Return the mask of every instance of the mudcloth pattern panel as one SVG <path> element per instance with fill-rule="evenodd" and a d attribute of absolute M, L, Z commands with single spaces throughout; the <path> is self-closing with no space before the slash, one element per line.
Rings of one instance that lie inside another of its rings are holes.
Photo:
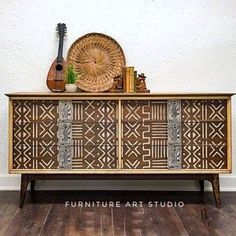
<path fill-rule="evenodd" d="M 73 101 L 73 119 L 72 128 L 73 150 L 72 169 L 112 169 L 117 168 L 118 164 L 117 131 L 117 101 L 88 101 Z"/>
<path fill-rule="evenodd" d="M 227 127 L 226 118 L 227 120 L 226 100 L 183 100 L 182 103 L 182 141 L 183 145 L 182 152 L 182 169 L 223 169 L 227 168 Z"/>
<path fill-rule="evenodd" d="M 121 101 L 121 125 L 119 129 L 118 114 L 118 100 L 53 101 L 47 100 L 13 100 L 13 144 L 12 148 L 13 162 L 13 169 L 107 169 L 117 169 L 119 156 L 118 139 L 118 131 L 121 130 L 121 168 L 126 170 L 133 169 L 166 169 L 170 168 L 181 169 L 227 169 L 227 101 L 223 99 L 219 100 L 212 100 L 208 99 L 202 100 L 197 99 L 179 100 L 125 100 Z"/>
<path fill-rule="evenodd" d="M 23 100 L 19 101 L 14 101 L 13 104 L 13 169 L 56 169 L 58 165 L 57 156 L 58 152 L 57 147 L 57 135 L 58 127 L 56 122 L 58 118 L 57 105 L 58 107 L 58 101 L 34 101 L 36 100 L 28 101 Z"/>
<path fill-rule="evenodd" d="M 168 139 L 167 132 L 167 101 L 148 101 L 124 101 L 122 105 L 122 167 L 125 169 L 150 169 L 154 168 L 165 169 L 167 168 L 167 143 Z"/>
<path fill-rule="evenodd" d="M 122 105 L 122 167 L 125 169 L 160 169 L 164 168 L 191 169 L 227 169 L 227 100 L 178 100 L 156 101 L 144 101 L 124 101 Z"/>

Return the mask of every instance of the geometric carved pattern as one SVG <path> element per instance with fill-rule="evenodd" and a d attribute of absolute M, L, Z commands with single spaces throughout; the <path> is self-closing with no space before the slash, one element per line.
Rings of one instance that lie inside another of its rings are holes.
<path fill-rule="evenodd" d="M 13 101 L 13 169 L 56 169 L 58 165 L 57 158 L 57 125 L 56 121 L 58 117 L 57 110 L 58 101 L 50 101 L 21 100 L 17 101 Z"/>
<path fill-rule="evenodd" d="M 58 140 L 58 162 L 59 166 L 57 167 L 64 169 L 70 169 L 72 164 L 72 154 L 73 150 L 72 143 L 72 127 L 73 111 L 72 102 L 70 101 L 59 101 L 58 111 L 59 115 L 57 122 L 58 126 L 58 134 L 57 132 Z"/>
<path fill-rule="evenodd" d="M 223 169 L 227 168 L 227 128 L 226 121 L 227 117 L 226 104 L 226 100 L 183 100 L 182 103 L 182 138 L 183 142 L 182 155 L 182 169 Z"/>
<path fill-rule="evenodd" d="M 126 100 L 122 101 L 121 120 L 121 165 L 123 169 L 166 169 L 171 168 L 194 169 L 227 169 L 227 105 L 226 100 L 197 100 L 189 100 Z M 95 100 L 71 101 L 39 100 L 13 100 L 13 169 L 56 169 L 60 168 L 85 169 L 118 169 L 118 102 L 114 100 Z"/>
<path fill-rule="evenodd" d="M 123 101 L 122 106 L 122 168 L 127 169 L 153 169 L 151 168 L 160 169 L 167 169 L 167 111 L 166 109 L 167 105 L 167 101 L 147 101 L 131 100 L 129 101 Z"/>
<path fill-rule="evenodd" d="M 168 131 L 168 168 L 181 168 L 182 150 L 181 124 L 181 101 L 179 100 L 168 100 L 167 103 Z"/>
<path fill-rule="evenodd" d="M 73 151 L 72 168 L 95 169 L 112 169 L 117 168 L 118 155 L 117 142 L 117 116 L 116 112 L 117 102 L 112 100 L 106 101 L 93 101 L 88 100 L 84 101 L 73 101 L 74 118 L 72 126 L 73 147 Z"/>

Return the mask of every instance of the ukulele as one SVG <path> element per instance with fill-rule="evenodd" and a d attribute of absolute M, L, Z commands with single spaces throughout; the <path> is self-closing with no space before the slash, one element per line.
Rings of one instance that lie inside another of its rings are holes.
<path fill-rule="evenodd" d="M 47 87 L 53 92 L 64 92 L 65 90 L 65 73 L 66 63 L 63 57 L 63 42 L 64 36 L 66 32 L 66 25 L 63 23 L 58 23 L 57 25 L 57 29 L 59 36 L 59 40 L 58 55 L 57 57 L 52 64 L 48 73 L 47 78 Z"/>

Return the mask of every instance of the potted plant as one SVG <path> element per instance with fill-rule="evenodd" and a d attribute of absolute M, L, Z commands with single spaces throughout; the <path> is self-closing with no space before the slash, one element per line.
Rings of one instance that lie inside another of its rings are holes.
<path fill-rule="evenodd" d="M 77 73 L 75 71 L 72 65 L 69 65 L 66 70 L 66 85 L 65 85 L 67 93 L 68 92 L 76 92 L 77 90 L 77 85 L 75 84 L 77 79 L 79 78 Z"/>

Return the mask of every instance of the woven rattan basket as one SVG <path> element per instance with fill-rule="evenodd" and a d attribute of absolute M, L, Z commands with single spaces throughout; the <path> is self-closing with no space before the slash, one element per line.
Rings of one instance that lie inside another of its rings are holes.
<path fill-rule="evenodd" d="M 89 33 L 76 40 L 69 49 L 67 57 L 67 63 L 72 65 L 76 71 L 80 75 L 80 79 L 77 82 L 77 86 L 81 89 L 88 92 L 101 92 L 109 90 L 113 84 L 113 78 L 122 74 L 122 69 L 125 65 L 125 57 L 122 49 L 118 43 L 112 38 L 106 35 L 99 33 Z"/>

